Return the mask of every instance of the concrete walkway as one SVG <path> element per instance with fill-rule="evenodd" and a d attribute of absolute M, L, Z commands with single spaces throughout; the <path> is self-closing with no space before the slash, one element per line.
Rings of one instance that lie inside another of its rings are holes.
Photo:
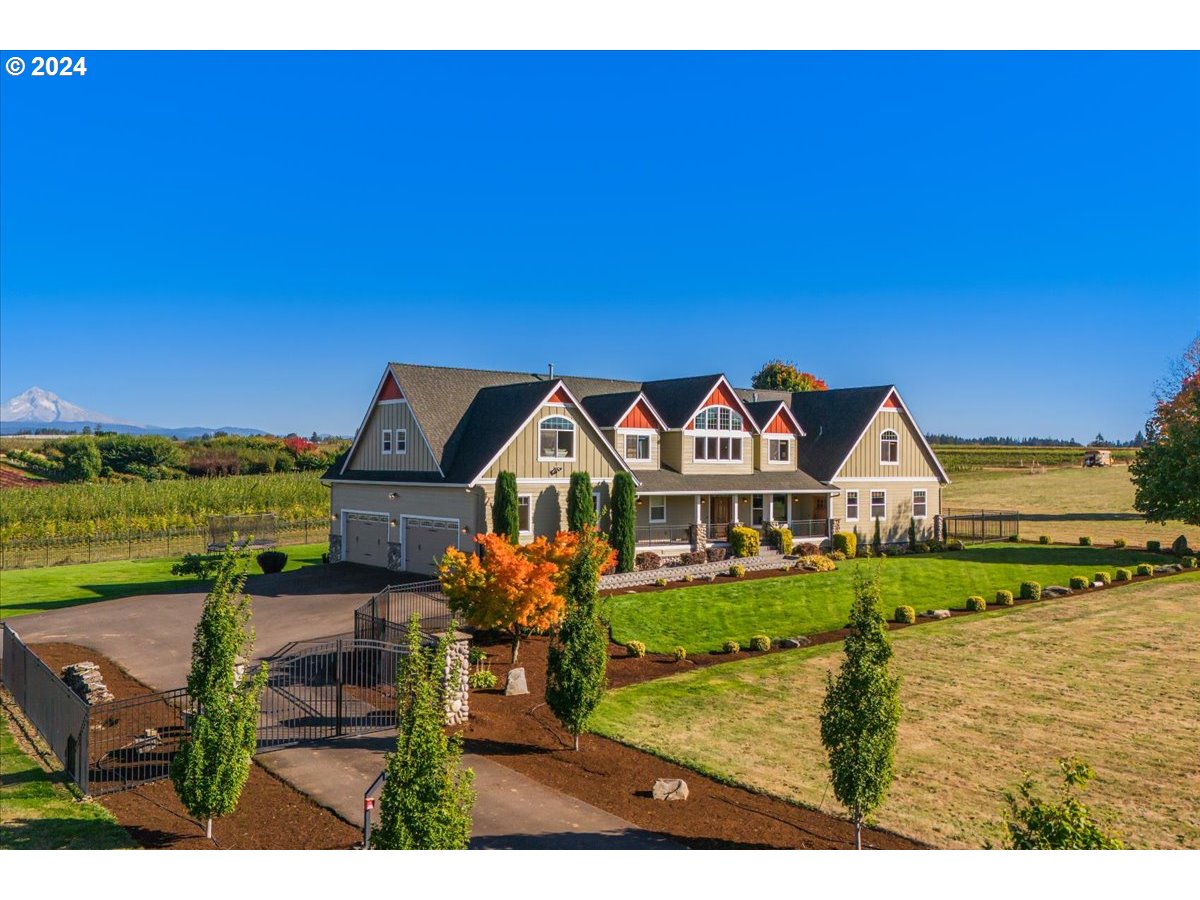
<path fill-rule="evenodd" d="M 662 835 L 637 828 L 624 820 L 532 780 L 485 757 L 467 753 L 463 764 L 474 771 L 476 793 L 471 844 L 472 849 L 681 849 Z M 261 754 L 256 758 L 261 765 L 351 823 L 362 825 L 363 794 L 384 767 L 384 753 L 395 747 L 394 731 L 335 740 Z"/>

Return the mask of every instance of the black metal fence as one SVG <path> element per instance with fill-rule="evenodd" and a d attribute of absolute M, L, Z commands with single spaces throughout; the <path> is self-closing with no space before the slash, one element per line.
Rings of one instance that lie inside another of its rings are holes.
<path fill-rule="evenodd" d="M 256 548 L 266 548 L 276 546 L 276 516 L 271 513 L 222 516 L 210 516 L 207 528 L 207 551 L 212 552 L 221 550 L 236 536 L 240 546 L 251 545 Z"/>
<path fill-rule="evenodd" d="M 947 509 L 944 514 L 943 523 L 946 538 L 977 542 L 1003 540 L 1019 534 L 1020 520 L 1019 512 L 1013 511 L 988 510 Z"/>
<path fill-rule="evenodd" d="M 415 613 L 420 619 L 422 632 L 427 635 L 443 631 L 449 627 L 452 617 L 445 597 L 437 580 L 430 580 L 386 587 L 355 611 L 354 635 L 356 639 L 372 640 L 398 644 L 406 643 L 409 622 Z"/>
<path fill-rule="evenodd" d="M 167 778 L 170 764 L 189 728 L 193 705 L 185 687 L 98 704 L 90 708 L 88 784 L 81 786 L 92 795 L 111 793 Z"/>

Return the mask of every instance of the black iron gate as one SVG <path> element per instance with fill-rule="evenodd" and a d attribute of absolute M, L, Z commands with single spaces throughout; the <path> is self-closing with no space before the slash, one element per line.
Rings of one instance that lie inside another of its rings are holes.
<path fill-rule="evenodd" d="M 1019 513 L 1015 511 L 947 509 L 944 515 L 943 520 L 946 539 L 955 539 L 978 542 L 1003 540 L 1019 535 Z"/>

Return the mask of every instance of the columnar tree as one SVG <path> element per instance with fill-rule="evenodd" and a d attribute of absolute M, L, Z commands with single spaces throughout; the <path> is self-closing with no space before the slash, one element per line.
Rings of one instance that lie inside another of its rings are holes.
<path fill-rule="evenodd" d="M 917 530 L 915 521 L 915 517 L 910 517 L 910 525 L 908 531 L 909 551 L 915 551 L 917 544 Z"/>
<path fill-rule="evenodd" d="M 515 546 L 519 541 L 519 517 L 516 475 L 512 472 L 502 471 L 497 476 L 492 508 L 492 528 L 494 533 L 502 536 Z"/>
<path fill-rule="evenodd" d="M 256 743 L 260 695 L 268 676 L 265 662 L 247 679 L 241 670 L 253 647 L 250 600 L 244 593 L 246 552 L 235 550 L 236 534 L 219 559 L 213 584 L 196 627 L 187 687 L 195 709 L 190 728 L 170 766 L 170 776 L 182 804 L 192 816 L 207 820 L 206 833 L 211 840 L 213 818 L 233 813 L 247 778 Z"/>
<path fill-rule="evenodd" d="M 850 614 L 850 632 L 843 643 L 845 656 L 836 679 L 830 672 L 827 676 L 827 688 L 821 714 L 821 738 L 828 755 L 835 797 L 849 810 L 855 827 L 856 848 L 861 849 L 861 831 L 864 820 L 880 805 L 892 780 L 897 732 L 900 715 L 899 679 L 890 675 L 888 666 L 893 653 L 887 634 L 887 628 L 881 609 L 878 571 L 867 573 L 860 566 L 854 573 L 854 601 Z"/>
<path fill-rule="evenodd" d="M 565 591 L 566 609 L 564 618 L 549 648 L 545 694 L 547 705 L 574 739 L 574 750 L 579 751 L 579 737 L 603 697 L 607 657 L 607 636 L 599 616 L 599 573 L 597 545 L 602 543 L 593 528 L 587 527 L 581 533 L 574 557 L 568 565 Z"/>
<path fill-rule="evenodd" d="M 589 474 L 585 472 L 573 472 L 570 477 L 567 502 L 567 527 L 569 531 L 580 532 L 589 526 L 595 526 L 597 522 L 596 510 L 593 497 L 593 489 Z"/>
<path fill-rule="evenodd" d="M 617 554 L 617 569 L 621 572 L 629 572 L 634 570 L 636 553 L 636 494 L 632 476 L 626 472 L 619 472 L 613 477 L 611 504 L 611 530 L 610 541 Z"/>
<path fill-rule="evenodd" d="M 386 780 L 380 800 L 380 827 L 371 834 L 373 849 L 466 849 L 469 840 L 474 799 L 472 770 L 461 770 L 462 737 L 445 733 L 445 685 L 444 670 L 447 647 L 455 629 L 453 622 L 434 648 L 423 646 L 419 615 L 414 614 L 408 625 L 407 652 L 396 669 L 397 749 L 386 756 Z"/>
<path fill-rule="evenodd" d="M 874 534 L 871 543 L 871 551 L 874 556 L 879 557 L 882 553 L 881 523 L 879 518 L 875 518 L 874 527 Z"/>
<path fill-rule="evenodd" d="M 1200 525 L 1200 336 L 1192 343 L 1178 364 L 1169 384 L 1159 390 L 1155 413 L 1146 425 L 1145 440 L 1130 467 L 1131 476 L 1135 485 L 1135 507 L 1148 521 L 1160 523 L 1170 520 L 1181 520 L 1192 525 Z"/>

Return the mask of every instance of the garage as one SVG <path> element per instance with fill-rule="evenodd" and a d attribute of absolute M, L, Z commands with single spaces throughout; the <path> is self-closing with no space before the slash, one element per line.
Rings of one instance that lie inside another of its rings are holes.
<path fill-rule="evenodd" d="M 388 518 L 386 514 L 347 512 L 345 518 L 344 546 L 343 551 L 345 561 L 380 567 L 385 567 L 387 562 Z"/>
<path fill-rule="evenodd" d="M 409 572 L 433 576 L 437 574 L 436 559 L 442 555 L 447 547 L 458 547 L 458 521 L 414 517 L 405 519 L 405 568 Z"/>

